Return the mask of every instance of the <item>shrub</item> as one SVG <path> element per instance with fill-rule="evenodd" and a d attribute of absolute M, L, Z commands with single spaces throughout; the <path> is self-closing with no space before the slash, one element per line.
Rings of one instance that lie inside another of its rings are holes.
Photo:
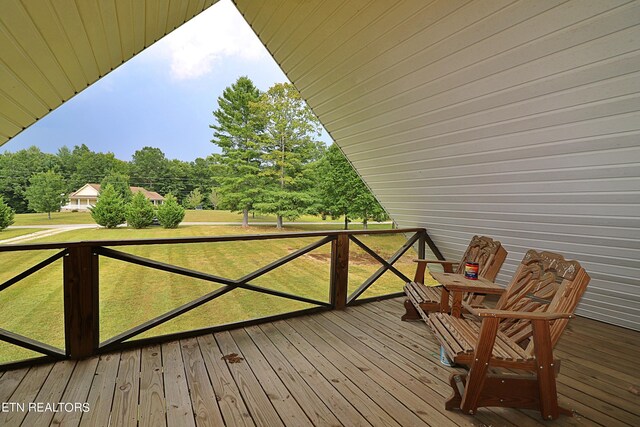
<path fill-rule="evenodd" d="M 178 204 L 177 200 L 172 194 L 167 195 L 163 204 L 158 207 L 157 212 L 157 216 L 158 220 L 163 227 L 167 229 L 172 228 L 176 228 L 184 218 L 185 214 L 184 208 Z"/>
<path fill-rule="evenodd" d="M 184 207 L 188 209 L 196 209 L 201 206 L 204 199 L 204 195 L 202 194 L 198 188 L 196 188 L 188 194 L 183 201 Z"/>
<path fill-rule="evenodd" d="M 89 208 L 92 217 L 97 224 L 109 228 L 114 228 L 125 221 L 125 207 L 123 198 L 118 194 L 112 185 L 108 185 L 103 188 L 98 198 L 95 206 Z"/>
<path fill-rule="evenodd" d="M 145 228 L 152 224 L 155 216 L 155 210 L 153 204 L 146 198 L 142 192 L 137 192 L 126 207 L 125 212 L 125 217 L 129 226 L 138 229 Z"/>
<path fill-rule="evenodd" d="M 0 196 L 0 231 L 6 228 L 14 222 L 14 210 L 4 203 L 2 196 Z"/>

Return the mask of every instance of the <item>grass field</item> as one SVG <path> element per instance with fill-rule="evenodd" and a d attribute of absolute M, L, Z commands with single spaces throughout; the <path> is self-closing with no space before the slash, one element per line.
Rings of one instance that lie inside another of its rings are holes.
<path fill-rule="evenodd" d="M 13 226 L 47 225 L 85 224 L 95 223 L 89 212 L 52 212 L 49 220 L 47 213 L 39 213 L 17 214 L 16 213 Z"/>
<path fill-rule="evenodd" d="M 6 240 L 9 239 L 20 236 L 25 235 L 39 231 L 42 231 L 39 229 L 7 229 L 0 231 L 0 241 Z"/>
<path fill-rule="evenodd" d="M 220 285 L 162 272 L 102 257 L 100 261 L 100 337 L 102 341 L 215 289 Z M 177 245 L 162 245 L 123 247 L 115 249 L 160 261 L 225 277 L 236 279 L 319 239 L 314 238 L 284 239 L 275 240 Z M 62 276 L 62 260 L 58 261 L 0 293 L 0 327 L 62 348 L 64 344 Z M 309 305 L 240 289 L 236 290 L 147 332 L 143 336 L 151 336 L 233 322 L 305 308 Z M 329 301 L 330 248 L 327 244 L 255 280 L 253 284 L 323 301 Z M 70 231 L 37 241 L 65 241 L 254 234 L 276 231 L 270 226 L 243 228 L 232 226 L 184 226 L 173 231 L 156 227 L 142 230 L 125 229 L 86 229 Z M 54 253 L 55 251 L 0 253 L 0 284 Z M 349 287 L 352 292 L 381 265 L 352 243 L 350 254 Z M 384 258 L 389 258 L 405 241 L 402 235 L 375 236 L 369 235 L 360 238 Z M 388 271 L 362 297 L 380 295 L 401 290 L 403 282 Z M 36 354 L 5 343 L 0 343 L 0 363 L 35 356 Z M 395 265 L 408 276 L 413 276 L 415 252 L 410 251 Z M 310 231 L 321 229 L 322 225 L 289 226 L 285 231 Z M 340 228 L 336 224 L 325 228 Z"/>
<path fill-rule="evenodd" d="M 40 225 L 88 224 L 95 223 L 89 212 L 53 212 L 50 220 L 46 213 L 15 214 L 15 226 Z M 184 222 L 242 222 L 242 214 L 221 210 L 187 210 L 185 216 Z M 329 218 L 324 221 L 318 216 L 305 215 L 295 221 L 296 222 L 342 223 L 343 218 L 339 218 L 335 220 Z M 262 215 L 256 214 L 254 218 L 251 214 L 248 221 L 253 222 L 273 222 L 275 225 L 276 217 L 272 215 Z"/>

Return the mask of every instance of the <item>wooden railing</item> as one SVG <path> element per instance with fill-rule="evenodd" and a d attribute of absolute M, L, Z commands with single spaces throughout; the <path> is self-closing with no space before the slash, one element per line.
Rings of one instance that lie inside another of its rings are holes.
<path fill-rule="evenodd" d="M 0 328 L 0 340 L 43 354 L 43 357 L 16 363 L 0 365 L 4 369 L 22 364 L 45 360 L 72 358 L 76 359 L 128 347 L 175 339 L 281 319 L 323 310 L 340 309 L 369 300 L 399 296 L 401 292 L 369 298 L 361 298 L 362 294 L 386 272 L 390 271 L 404 282 L 411 280 L 393 265 L 414 245 L 417 249 L 417 256 L 424 257 L 426 243 L 438 258 L 442 257 L 425 230 L 421 228 L 388 230 L 333 231 L 185 238 L 71 242 L 65 243 L 14 245 L 0 246 L 0 252 L 60 250 L 55 254 L 0 284 L 0 292 L 63 257 L 63 268 L 65 349 L 59 349 L 39 341 Z M 102 342 L 99 341 L 99 294 L 100 286 L 99 261 L 101 257 L 114 259 L 132 264 L 218 284 L 223 286 Z M 113 248 L 133 246 L 164 245 L 272 240 L 277 239 L 319 238 L 318 240 L 237 279 L 232 279 L 161 262 L 124 252 Z M 130 340 L 149 330 L 234 290 L 242 289 L 314 305 L 315 307 L 261 318 L 141 339 Z M 327 244 L 331 245 L 330 266 L 329 302 L 322 301 L 259 286 L 251 282 L 259 277 Z M 348 294 L 350 241 L 380 263 L 380 267 L 353 292 Z M 407 241 L 387 260 L 364 243 L 359 235 L 400 234 L 407 236 Z"/>

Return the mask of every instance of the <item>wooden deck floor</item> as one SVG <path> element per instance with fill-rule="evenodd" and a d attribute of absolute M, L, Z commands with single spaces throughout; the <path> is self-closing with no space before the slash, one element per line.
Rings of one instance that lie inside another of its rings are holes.
<path fill-rule="evenodd" d="M 0 413 L 0 426 L 80 425 L 85 426 L 221 426 L 225 425 L 294 426 L 316 425 L 335 426 L 452 426 L 489 425 L 494 426 L 577 425 L 640 426 L 640 376 L 637 362 L 640 348 L 640 334 L 582 318 L 572 320 L 557 349 L 556 355 L 563 360 L 558 386 L 562 404 L 576 411 L 574 418 L 563 417 L 553 422 L 543 422 L 537 412 L 506 409 L 483 409 L 474 417 L 444 410 L 444 401 L 450 392 L 446 381 L 452 369 L 439 365 L 437 346 L 424 322 L 405 323 L 398 320 L 402 310 L 401 299 L 360 305 L 342 312 L 330 312 L 101 356 L 78 362 L 68 361 L 0 373 L 0 402 L 89 403 L 90 412 L 12 411 Z"/>

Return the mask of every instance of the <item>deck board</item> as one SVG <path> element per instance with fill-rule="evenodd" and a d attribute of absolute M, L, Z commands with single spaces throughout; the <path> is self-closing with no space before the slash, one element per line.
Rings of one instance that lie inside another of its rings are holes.
<path fill-rule="evenodd" d="M 36 397 L 40 391 L 54 366 L 52 363 L 48 365 L 36 366 L 31 368 L 10 396 L 5 402 L 18 403 L 25 405 L 31 402 L 35 402 Z M 18 410 L 0 413 L 0 426 L 20 425 L 27 415 L 26 409 L 22 408 Z M 1 389 L 3 383 L 0 384 Z"/>
<path fill-rule="evenodd" d="M 407 407 L 429 425 L 444 426 L 453 426 L 458 425 L 446 415 L 443 410 L 439 411 L 437 402 L 441 399 L 435 397 L 428 386 L 417 380 L 415 376 L 410 373 L 410 368 L 403 361 L 398 362 L 394 349 L 381 347 L 366 341 L 372 341 L 369 336 L 363 335 L 359 329 L 349 327 L 334 313 L 330 313 L 326 316 L 317 316 L 313 319 L 327 332 L 331 331 L 345 346 L 349 339 L 349 335 L 360 337 L 359 341 L 351 341 L 351 347 L 355 353 L 361 355 L 360 361 L 373 364 L 386 374 L 382 379 L 382 382 L 391 378 L 399 384 L 392 390 L 395 397 L 402 401 Z"/>
<path fill-rule="evenodd" d="M 138 419 L 137 413 L 138 407 L 139 381 L 140 375 L 140 357 L 141 353 L 140 349 L 135 349 L 126 351 L 121 354 L 113 399 L 113 404 L 111 412 L 111 419 L 112 425 L 116 425 L 125 427 L 130 426 L 136 426 Z"/>
<path fill-rule="evenodd" d="M 269 339 L 282 355 L 301 376 L 313 390 L 324 404 L 331 410 L 333 414 L 347 425 L 358 427 L 370 426 L 371 424 L 367 422 L 356 408 L 352 405 L 352 401 L 346 398 L 332 384 L 331 379 L 324 377 L 320 371 L 290 342 L 271 324 L 259 325 L 259 332 Z M 249 333 L 253 336 L 259 334 L 250 328 Z"/>
<path fill-rule="evenodd" d="M 338 426 L 342 424 L 334 414 L 316 394 L 313 389 L 304 380 L 299 373 L 291 365 L 287 360 L 287 355 L 282 355 L 265 334 L 261 332 L 258 327 L 250 327 L 245 329 L 246 332 L 264 356 L 265 360 L 275 372 L 305 413 L 313 425 L 332 426 Z"/>
<path fill-rule="evenodd" d="M 89 394 L 86 401 L 89 405 L 90 411 L 82 414 L 80 425 L 82 427 L 97 427 L 108 426 L 110 417 L 120 357 L 120 353 L 108 354 L 98 357 L 98 363 Z"/>
<path fill-rule="evenodd" d="M 178 341 L 163 343 L 161 347 L 163 358 L 163 379 L 165 387 L 165 392 L 167 423 L 167 427 L 195 427 L 195 422 L 194 415 L 199 408 L 193 408 L 191 400 L 185 372 L 185 367 L 182 356 L 180 345 Z"/>
<path fill-rule="evenodd" d="M 257 426 L 280 426 L 284 425 L 269 398 L 251 369 L 244 359 L 240 360 L 241 353 L 229 332 L 223 332 L 215 336 L 218 345 L 226 361 L 230 371 L 253 418 Z"/>
<path fill-rule="evenodd" d="M 22 368 L 15 370 L 4 372 L 0 379 L 0 402 L 8 402 L 10 398 L 22 381 L 29 371 L 29 368 Z"/>
<path fill-rule="evenodd" d="M 334 367 L 328 359 L 327 354 L 313 347 L 297 330 L 284 321 L 273 323 L 286 339 L 294 345 L 320 373 L 332 383 L 335 389 L 339 391 L 346 399 L 350 401 L 365 418 L 373 425 L 379 425 L 400 426 L 397 422 L 385 412 L 363 391 L 349 378 Z"/>
<path fill-rule="evenodd" d="M 38 395 L 32 401 L 39 402 L 54 403 L 63 402 L 61 398 L 66 388 L 77 362 L 69 360 L 65 360 L 56 363 L 53 367 L 45 382 L 39 391 Z M 49 425 L 56 412 L 46 411 L 33 411 L 28 413 L 23 422 L 24 425 Z"/>
<path fill-rule="evenodd" d="M 295 326 L 308 341 L 318 350 L 327 355 L 336 368 L 349 378 L 371 397 L 384 411 L 401 425 L 423 426 L 428 424 L 405 405 L 414 403 L 404 401 L 403 397 L 408 397 L 410 393 L 406 393 L 406 389 L 392 377 L 376 366 L 370 363 L 350 347 L 350 343 L 342 341 L 333 333 L 326 330 L 313 319 L 307 318 L 295 319 L 295 325 Z M 289 325 L 294 322 L 289 320 Z"/>
<path fill-rule="evenodd" d="M 461 426 L 499 425 L 538 426 L 640 425 L 640 376 L 634 365 L 640 345 L 640 333 L 581 318 L 573 319 L 556 348 L 556 354 L 562 361 L 558 384 L 560 402 L 576 411 L 574 418 L 562 417 L 552 422 L 543 422 L 538 412 L 496 408 L 481 408 L 475 417 L 444 410 L 444 402 L 449 394 L 448 378 L 453 369 L 439 365 L 439 346 L 423 322 L 401 322 L 402 300 L 394 299 L 265 324 L 91 358 L 77 362 L 67 361 L 18 369 L 0 373 L 0 402 L 88 402 L 92 410 L 86 413 L 56 413 L 0 412 L 0 425 L 14 426 L 67 425 L 105 426 L 110 425 L 168 426 L 197 425 L 257 426 L 298 425 L 338 426 L 402 426 L 406 425 Z M 235 352 L 240 359 L 227 360 L 222 357 Z"/>
<path fill-rule="evenodd" d="M 223 425 L 224 423 L 212 384 L 209 380 L 197 339 L 191 338 L 182 341 L 182 352 L 189 392 L 197 426 Z"/>
<path fill-rule="evenodd" d="M 95 374 L 99 358 L 90 358 L 84 360 L 78 361 L 61 398 L 61 402 L 81 403 L 86 402 Z M 81 411 L 63 411 L 57 413 L 53 416 L 52 425 L 75 426 L 79 425 L 83 412 Z"/>
<path fill-rule="evenodd" d="M 310 426 L 311 422 L 298 403 L 258 349 L 247 334 L 245 330 L 241 329 L 232 331 L 230 334 L 238 347 L 247 364 L 251 369 L 285 425 L 291 425 Z"/>
<path fill-rule="evenodd" d="M 162 427 L 166 426 L 166 415 L 164 393 L 164 384 L 162 372 L 162 357 L 160 345 L 154 345 L 142 349 L 141 354 L 140 395 L 139 406 L 139 427 Z"/>
<path fill-rule="evenodd" d="M 197 338 L 203 357 L 207 371 L 213 387 L 223 418 L 228 426 L 240 426 L 253 427 L 255 424 L 245 404 L 241 393 L 226 364 L 215 340 L 212 335 L 205 335 Z"/>

